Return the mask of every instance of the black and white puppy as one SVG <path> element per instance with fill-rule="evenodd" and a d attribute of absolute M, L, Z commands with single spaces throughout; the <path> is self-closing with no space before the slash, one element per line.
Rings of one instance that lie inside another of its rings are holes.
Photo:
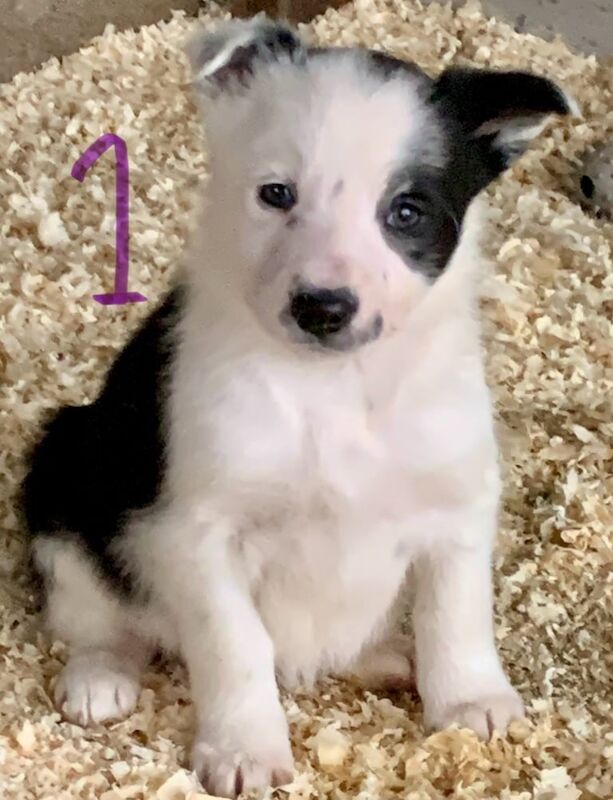
<path fill-rule="evenodd" d="M 477 313 L 479 211 L 474 197 L 520 154 L 552 113 L 567 114 L 571 102 L 552 81 L 526 74 L 449 69 L 434 81 L 414 66 L 366 49 L 309 49 L 290 28 L 260 19 L 230 23 L 194 42 L 191 51 L 211 152 L 210 173 L 199 228 L 188 254 L 185 278 L 124 348 L 92 406 L 61 409 L 35 450 L 24 490 L 35 563 L 45 582 L 48 624 L 72 649 L 56 688 L 56 698 L 67 717 L 84 724 L 127 715 L 137 699 L 140 674 L 157 646 L 180 652 L 188 666 L 198 723 L 192 762 L 210 792 L 231 797 L 250 788 L 289 781 L 294 766 L 278 687 L 310 682 L 323 673 L 358 673 L 373 681 L 404 682 L 410 677 L 410 660 L 390 620 L 408 574 L 415 591 L 416 678 L 428 726 L 439 728 L 458 721 L 485 736 L 523 714 L 522 702 L 504 675 L 495 647 L 492 620 L 491 553 L 496 530 L 499 481 L 490 399 L 484 380 Z"/>

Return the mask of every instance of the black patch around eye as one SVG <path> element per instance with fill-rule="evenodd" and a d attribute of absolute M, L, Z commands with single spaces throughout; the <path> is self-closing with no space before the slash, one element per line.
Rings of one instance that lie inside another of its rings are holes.
<path fill-rule="evenodd" d="M 407 194 L 399 194 L 392 201 L 388 212 L 385 218 L 385 223 L 388 228 L 400 235 L 415 236 L 424 217 L 423 211 L 419 204 L 418 200 Z"/>
<path fill-rule="evenodd" d="M 379 223 L 388 246 L 396 252 L 410 268 L 421 273 L 429 280 L 434 280 L 443 272 L 459 240 L 460 226 L 453 213 L 433 194 L 401 192 L 390 199 L 384 199 L 380 205 L 378 212 Z M 418 212 L 416 221 L 407 225 L 390 225 L 390 215 L 397 206 L 399 202 L 413 204 Z"/>

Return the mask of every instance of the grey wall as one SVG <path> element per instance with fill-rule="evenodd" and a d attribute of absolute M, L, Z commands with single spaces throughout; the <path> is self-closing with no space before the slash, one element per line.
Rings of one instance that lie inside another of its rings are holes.
<path fill-rule="evenodd" d="M 113 23 L 119 28 L 126 28 L 155 22 L 169 15 L 169 9 L 184 9 L 194 13 L 197 9 L 199 0 L 0 0 L 0 82 L 7 81 L 17 72 L 31 70 L 52 56 L 59 56 L 76 51 L 86 42 L 103 31 L 106 23 Z"/>
<path fill-rule="evenodd" d="M 513 24 L 518 31 L 532 33 L 547 38 L 558 32 L 575 48 L 586 53 L 596 53 L 607 56 L 613 55 L 613 0 L 482 0 L 482 4 L 488 13 Z M 454 0 L 454 5 L 461 5 L 463 0 Z"/>

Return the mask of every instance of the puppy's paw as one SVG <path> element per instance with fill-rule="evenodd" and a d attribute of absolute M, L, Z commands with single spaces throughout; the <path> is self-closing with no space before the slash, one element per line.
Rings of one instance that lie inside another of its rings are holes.
<path fill-rule="evenodd" d="M 94 651 L 72 656 L 57 681 L 54 692 L 56 705 L 66 719 L 83 726 L 122 718 L 128 715 L 135 705 L 139 694 L 139 682 L 133 671 L 114 653 L 103 651 Z"/>
<path fill-rule="evenodd" d="M 483 739 L 489 740 L 495 731 L 504 735 L 511 721 L 522 718 L 524 714 L 524 706 L 520 697 L 509 685 L 507 689 L 497 693 L 485 694 L 467 702 L 451 704 L 443 707 L 433 714 L 429 714 L 427 708 L 425 714 L 426 726 L 431 729 L 440 730 L 456 724 L 460 727 L 470 729 Z"/>
<path fill-rule="evenodd" d="M 213 795 L 230 798 L 236 798 L 243 792 L 270 787 L 277 787 L 291 782 L 293 777 L 293 761 L 289 745 L 277 751 L 260 747 L 258 751 L 245 752 L 219 749 L 203 741 L 198 741 L 194 746 L 192 754 L 192 766 L 207 792 Z"/>
<path fill-rule="evenodd" d="M 374 691 L 378 690 L 389 691 L 412 691 L 415 687 L 414 655 L 412 643 L 409 638 L 399 634 L 365 650 L 360 656 L 351 671 L 351 675 L 363 686 Z"/>

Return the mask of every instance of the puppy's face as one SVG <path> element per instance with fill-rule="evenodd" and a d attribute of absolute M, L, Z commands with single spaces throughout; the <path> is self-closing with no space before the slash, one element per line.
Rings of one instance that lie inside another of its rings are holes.
<path fill-rule="evenodd" d="M 521 151 L 549 112 L 567 112 L 568 102 L 554 84 L 532 76 L 459 71 L 446 72 L 436 83 L 415 67 L 366 50 L 314 50 L 305 48 L 291 31 L 262 19 L 233 25 L 194 44 L 197 81 L 205 96 L 204 105 L 212 159 L 211 166 L 209 221 L 222 252 L 232 290 L 251 308 L 264 328 L 276 337 L 320 351 L 348 352 L 400 330 L 414 308 L 445 273 L 460 239 L 465 212 L 473 197 Z M 512 90 L 513 116 L 503 96 Z"/>

